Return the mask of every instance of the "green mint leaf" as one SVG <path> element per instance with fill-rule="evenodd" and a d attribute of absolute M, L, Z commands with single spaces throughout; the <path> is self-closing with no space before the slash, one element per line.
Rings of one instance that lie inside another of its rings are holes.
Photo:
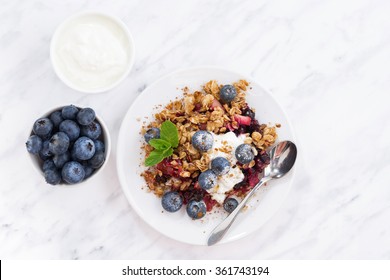
<path fill-rule="evenodd" d="M 163 157 L 166 158 L 172 155 L 173 153 L 173 149 L 174 148 L 170 147 L 163 152 Z"/>
<path fill-rule="evenodd" d="M 178 146 L 179 142 L 179 140 L 178 131 L 176 127 L 171 121 L 167 120 L 162 123 L 160 130 L 160 138 L 170 143 L 173 148 L 175 148 Z"/>
<path fill-rule="evenodd" d="M 153 150 L 146 159 L 145 162 L 145 166 L 147 166 L 147 167 L 155 165 L 161 162 L 163 159 L 168 157 L 172 155 L 173 153 L 173 148 L 171 147 L 169 147 L 165 150 Z"/>
<path fill-rule="evenodd" d="M 149 142 L 150 145 L 157 150 L 160 150 L 164 151 L 171 147 L 171 144 L 168 142 L 162 139 L 151 139 Z"/>
<path fill-rule="evenodd" d="M 145 162 L 145 166 L 147 166 L 147 167 L 155 165 L 162 161 L 164 158 L 163 154 L 164 152 L 165 151 L 153 150 L 146 159 Z"/>
<path fill-rule="evenodd" d="M 178 131 L 176 127 L 172 122 L 168 120 L 162 123 L 160 130 L 160 139 L 152 139 L 148 142 L 154 149 L 145 160 L 145 166 L 149 167 L 157 164 L 165 158 L 170 157 L 173 153 L 173 148 L 177 147 L 179 143 L 178 135 Z"/>

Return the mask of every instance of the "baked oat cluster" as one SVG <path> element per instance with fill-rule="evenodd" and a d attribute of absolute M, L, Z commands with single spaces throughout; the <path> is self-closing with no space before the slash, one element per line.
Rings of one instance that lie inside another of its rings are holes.
<path fill-rule="evenodd" d="M 191 92 L 187 87 L 183 89 L 184 93 L 183 98 L 174 100 L 153 116 L 155 120 L 144 126 L 141 132 L 146 140 L 143 146 L 146 158 L 153 152 L 154 148 L 149 143 L 151 139 L 159 139 L 161 125 L 168 120 L 176 126 L 178 137 L 178 144 L 170 156 L 166 157 L 156 164 L 148 167 L 142 174 L 150 191 L 162 198 L 162 207 L 169 212 L 178 211 L 182 205 L 186 205 L 188 215 L 194 219 L 201 218 L 215 206 L 222 206 L 228 212 L 233 211 L 239 200 L 253 188 L 259 181 L 264 168 L 269 164 L 269 157 L 266 150 L 275 143 L 277 137 L 276 128 L 281 125 L 271 126 L 260 124 L 256 118 L 254 109 L 250 108 L 246 100 L 246 92 L 249 86 L 248 81 L 240 80 L 230 85 L 222 85 L 213 80 L 205 84 L 200 91 Z"/>

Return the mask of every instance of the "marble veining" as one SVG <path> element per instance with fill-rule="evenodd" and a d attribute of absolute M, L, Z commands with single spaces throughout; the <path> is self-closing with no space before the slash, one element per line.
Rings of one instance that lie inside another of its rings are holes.
<path fill-rule="evenodd" d="M 390 2 L 385 0 L 327 1 L 300 0 L 296 1 L 252 1 L 248 0 L 188 1 L 77 1 L 20 0 L 16 1 L 1 1 L 0 22 L 0 258 L 19 259 L 320 259 L 390 259 L 390 115 L 389 111 L 390 69 Z M 294 184 L 284 204 L 267 224 L 250 236 L 232 243 L 209 248 L 187 245 L 163 237 L 143 222 L 131 208 L 122 192 L 116 173 L 116 143 L 121 122 L 126 110 L 141 91 L 156 79 L 174 70 L 198 65 L 214 65 L 231 69 L 251 76 L 268 88 L 285 109 L 295 129 L 299 153 Z M 56 76 L 49 61 L 49 43 L 55 29 L 67 16 L 86 10 L 101 10 L 118 16 L 127 24 L 133 34 L 136 46 L 136 56 L 133 70 L 125 81 L 111 92 L 95 95 L 82 94 L 68 88 Z M 34 119 L 52 107 L 71 103 L 94 107 L 110 128 L 112 140 L 112 153 L 105 171 L 81 188 L 66 189 L 47 186 L 30 163 L 24 144 Z"/>

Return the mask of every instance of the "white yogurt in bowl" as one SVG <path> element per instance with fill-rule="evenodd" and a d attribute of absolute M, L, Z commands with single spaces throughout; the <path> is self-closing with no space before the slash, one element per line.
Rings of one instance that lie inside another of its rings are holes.
<path fill-rule="evenodd" d="M 51 41 L 50 57 L 55 71 L 59 78 L 70 87 L 81 92 L 92 93 L 97 93 L 107 91 L 119 84 L 129 73 L 134 61 L 134 43 L 131 35 L 124 23 L 115 17 L 100 13 L 92 12 L 87 12 L 73 16 L 63 22 L 57 29 Z"/>

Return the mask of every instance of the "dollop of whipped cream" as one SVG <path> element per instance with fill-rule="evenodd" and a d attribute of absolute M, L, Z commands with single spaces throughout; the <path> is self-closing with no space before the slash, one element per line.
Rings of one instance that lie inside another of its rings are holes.
<path fill-rule="evenodd" d="M 221 134 L 217 135 L 213 133 L 213 145 L 212 149 L 207 152 L 211 160 L 217 157 L 224 157 L 229 161 L 231 165 L 230 169 L 228 173 L 224 175 L 218 176 L 217 185 L 211 189 L 207 190 L 211 195 L 214 200 L 221 204 L 223 203 L 226 197 L 226 193 L 233 189 L 235 185 L 243 181 L 244 177 L 245 177 L 240 168 L 236 166 L 237 160 L 235 156 L 235 151 L 237 146 L 244 143 L 245 135 L 241 135 L 237 137 L 233 132 L 229 132 L 225 134 Z"/>

